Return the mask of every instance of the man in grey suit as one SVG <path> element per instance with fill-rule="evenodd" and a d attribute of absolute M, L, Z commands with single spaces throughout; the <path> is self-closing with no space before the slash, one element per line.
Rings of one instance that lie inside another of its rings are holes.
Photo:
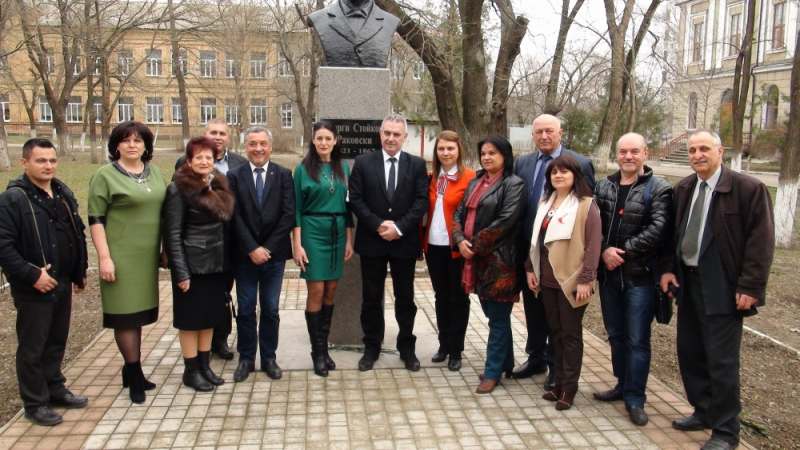
<path fill-rule="evenodd" d="M 371 0 L 338 0 L 328 7 L 307 15 L 307 25 L 316 28 L 321 42 L 328 66 L 339 67 L 365 67 L 386 68 L 388 55 L 394 33 L 399 22 L 398 18 L 382 10 Z"/>
<path fill-rule="evenodd" d="M 514 174 L 524 179 L 527 185 L 529 202 L 524 219 L 524 230 L 522 234 L 524 241 L 519 243 L 523 255 L 527 254 L 531 243 L 533 223 L 537 212 L 539 201 L 542 197 L 547 165 L 552 159 L 562 155 L 570 155 L 580 163 L 584 178 L 593 190 L 595 185 L 594 170 L 591 159 L 561 146 L 561 140 L 563 133 L 559 118 L 548 114 L 542 114 L 534 120 L 532 131 L 533 138 L 537 151 L 518 157 L 514 167 Z M 545 386 L 546 391 L 552 389 L 555 379 L 555 351 L 544 308 L 541 299 L 525 285 L 522 288 L 528 336 L 526 345 L 527 361 L 511 373 L 513 378 L 526 378 L 549 371 Z M 522 262 L 517 270 L 524 271 Z"/>
<path fill-rule="evenodd" d="M 228 171 L 238 166 L 249 162 L 244 157 L 227 151 L 230 136 L 228 126 L 224 119 L 216 118 L 211 120 L 207 123 L 203 132 L 203 136 L 210 138 L 216 143 L 215 161 L 214 168 L 223 174 L 227 174 Z M 212 353 L 223 359 L 229 360 L 233 359 L 234 355 L 228 344 L 227 339 L 232 330 L 232 315 L 226 325 L 214 328 L 211 349 Z M 185 154 L 177 160 L 175 167 L 176 171 L 187 162 Z M 231 276 L 228 285 L 229 294 L 233 286 L 233 277 Z M 229 296 L 228 301 L 231 300 Z"/>

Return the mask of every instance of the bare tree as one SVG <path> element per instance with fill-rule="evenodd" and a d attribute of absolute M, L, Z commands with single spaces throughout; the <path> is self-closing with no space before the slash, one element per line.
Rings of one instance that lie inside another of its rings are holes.
<path fill-rule="evenodd" d="M 557 115 L 562 110 L 562 105 L 557 102 L 558 88 L 567 35 L 571 26 L 573 23 L 577 14 L 585 0 L 577 0 L 570 12 L 570 0 L 562 0 L 562 4 L 560 26 L 550 72 L 550 76 L 547 85 L 545 104 L 543 112 L 547 114 Z"/>
<path fill-rule="evenodd" d="M 731 169 L 737 172 L 741 171 L 741 158 L 743 150 L 743 133 L 745 114 L 747 106 L 751 75 L 750 71 L 752 51 L 752 42 L 754 34 L 756 6 L 756 0 L 747 0 L 747 10 L 744 36 L 737 58 L 734 72 L 733 91 L 733 99 L 732 136 L 733 142 L 731 160 Z"/>
<path fill-rule="evenodd" d="M 790 100 L 789 123 L 785 147 L 782 152 L 778 187 L 775 205 L 775 217 L 776 245 L 787 248 L 791 246 L 795 225 L 797 201 L 798 179 L 800 175 L 800 50 L 800 31 L 798 31 L 790 83 Z"/>

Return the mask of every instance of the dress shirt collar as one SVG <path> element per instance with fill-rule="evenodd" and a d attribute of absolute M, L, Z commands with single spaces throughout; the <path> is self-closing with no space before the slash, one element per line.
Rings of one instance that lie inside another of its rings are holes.
<path fill-rule="evenodd" d="M 442 166 L 440 169 L 439 176 L 445 175 L 456 175 L 458 171 L 458 166 L 456 165 L 454 165 L 449 171 L 445 172 Z"/>
<path fill-rule="evenodd" d="M 382 149 L 383 159 L 385 164 L 388 163 L 389 158 L 393 157 L 389 155 L 386 151 Z M 398 163 L 399 163 L 402 150 L 400 151 L 394 155 L 394 159 L 395 157 Z"/>
<path fill-rule="evenodd" d="M 716 171 L 711 176 L 708 180 L 703 180 L 697 174 L 698 182 L 697 186 L 699 190 L 699 185 L 702 181 L 706 181 L 709 191 L 714 191 L 719 181 L 721 175 L 722 169 L 722 165 L 720 165 Z"/>
<path fill-rule="evenodd" d="M 222 158 L 214 160 L 216 161 L 214 162 L 219 162 L 226 161 L 227 163 L 228 158 L 228 154 L 227 149 L 224 153 Z"/>
<path fill-rule="evenodd" d="M 366 2 L 366 4 L 360 7 L 355 7 L 350 4 L 347 0 L 340 0 L 339 4 L 345 17 L 361 17 L 367 19 L 372 11 L 373 3 L 372 1 Z"/>
<path fill-rule="evenodd" d="M 549 155 L 552 159 L 554 159 L 562 154 L 563 147 L 560 144 L 559 147 L 553 152 Z M 540 158 L 545 155 L 544 154 L 541 150 L 537 149 L 538 152 L 539 150 L 539 158 Z M 538 163 L 538 158 L 537 161 Z"/>
<path fill-rule="evenodd" d="M 255 174 L 255 170 L 259 167 L 255 166 L 252 162 L 249 162 L 249 164 L 251 168 L 251 172 Z M 269 164 L 269 161 L 267 161 L 262 167 L 264 170 L 265 175 Z"/>

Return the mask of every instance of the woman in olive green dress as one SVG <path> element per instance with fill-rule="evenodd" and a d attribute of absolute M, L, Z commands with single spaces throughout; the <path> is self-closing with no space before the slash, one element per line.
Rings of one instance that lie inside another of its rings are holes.
<path fill-rule="evenodd" d="M 347 181 L 349 177 L 349 166 L 341 162 L 341 148 L 336 138 L 335 127 L 329 122 L 322 121 L 314 124 L 308 151 L 301 164 L 295 169 L 294 178 L 296 205 L 296 227 L 293 231 L 294 262 L 301 268 L 301 277 L 306 279 L 308 294 L 305 316 L 312 347 L 311 354 L 315 373 L 326 378 L 329 369 L 335 369 L 335 364 L 328 354 L 327 343 L 334 306 L 334 293 L 342 273 L 343 262 L 348 260 L 353 256 L 352 237 L 353 220 L 347 206 Z"/>
<path fill-rule="evenodd" d="M 114 329 L 115 339 L 125 362 L 122 372 L 123 387 L 130 385 L 130 396 L 133 403 L 145 402 L 145 390 L 155 389 L 155 385 L 144 378 L 141 365 L 141 342 L 142 326 L 156 322 L 158 315 L 158 271 L 160 251 L 161 209 L 165 196 L 167 183 L 159 169 L 149 163 L 153 156 L 153 134 L 146 126 L 138 122 L 127 121 L 116 126 L 109 137 L 108 151 L 111 162 L 96 171 L 90 179 L 88 210 L 91 235 L 98 254 L 101 296 L 103 308 L 103 327 Z"/>

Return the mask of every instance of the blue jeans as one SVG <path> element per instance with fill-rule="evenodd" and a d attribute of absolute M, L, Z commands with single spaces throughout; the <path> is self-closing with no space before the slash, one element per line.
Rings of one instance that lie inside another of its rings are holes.
<path fill-rule="evenodd" d="M 249 261 L 237 263 L 234 269 L 237 297 L 239 307 L 237 316 L 238 338 L 237 349 L 240 355 L 239 362 L 255 362 L 257 346 L 260 346 L 261 362 L 275 361 L 278 341 L 280 319 L 278 306 L 285 265 L 285 261 L 270 261 L 258 266 Z M 256 325 L 256 303 L 257 293 L 260 303 L 261 313 L 257 329 Z"/>
<path fill-rule="evenodd" d="M 615 390 L 623 393 L 625 405 L 643 408 L 646 401 L 645 391 L 651 362 L 651 326 L 655 312 L 655 284 L 630 288 L 621 291 L 619 275 L 611 273 L 600 287 L 601 306 L 604 324 L 608 334 L 611 348 L 613 373 L 618 380 Z"/>
<path fill-rule="evenodd" d="M 484 373 L 484 377 L 491 380 L 500 380 L 502 376 L 503 371 L 513 369 L 514 365 L 513 343 L 510 317 L 515 302 L 501 302 L 481 300 L 481 306 L 486 316 L 489 320 L 489 335 L 487 344 L 486 359 Z"/>

